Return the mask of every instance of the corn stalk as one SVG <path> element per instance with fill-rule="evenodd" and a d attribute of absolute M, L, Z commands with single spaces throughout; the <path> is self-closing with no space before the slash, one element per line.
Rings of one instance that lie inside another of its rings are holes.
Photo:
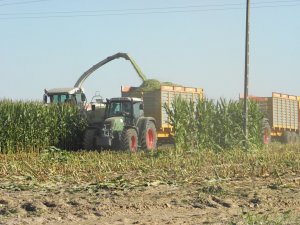
<path fill-rule="evenodd" d="M 190 150 L 197 149 L 211 149 L 217 151 L 242 147 L 242 143 L 245 137 L 243 131 L 243 104 L 239 101 L 226 101 L 225 99 L 221 99 L 215 102 L 207 99 L 201 99 L 197 102 L 187 101 L 178 96 L 172 103 L 170 107 L 166 105 L 164 107 L 170 118 L 170 124 L 174 127 L 175 133 L 175 144 L 177 148 Z M 263 116 L 254 102 L 249 102 L 249 142 L 252 147 L 259 148 L 262 146 L 262 120 Z"/>
<path fill-rule="evenodd" d="M 86 123 L 84 119 L 80 117 L 79 110 L 75 107 L 68 105 L 44 105 L 38 102 L 28 102 L 5 100 L 0 100 L 0 152 L 3 153 L 7 152 L 26 151 L 30 150 L 37 151 L 49 146 L 54 146 L 65 149 L 77 149 L 81 148 L 81 139 Z"/>

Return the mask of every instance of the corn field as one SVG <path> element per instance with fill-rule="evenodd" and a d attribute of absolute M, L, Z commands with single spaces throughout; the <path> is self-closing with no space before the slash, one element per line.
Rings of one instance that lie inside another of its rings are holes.
<path fill-rule="evenodd" d="M 77 149 L 81 148 L 82 139 L 81 140 L 86 124 L 85 120 L 81 118 L 78 108 L 67 105 L 44 105 L 38 102 L 26 102 L 6 100 L 0 100 L 0 153 L 23 151 L 27 151 L 31 150 L 38 151 L 48 146 L 55 146 L 64 149 Z"/>
<path fill-rule="evenodd" d="M 76 107 L 68 105 L 45 105 L 39 102 L 26 102 L 6 100 L 0 100 L 0 153 L 14 152 L 19 151 L 38 151 L 50 146 L 54 146 L 63 149 L 70 149 L 74 150 L 82 148 L 82 141 L 83 135 L 86 125 L 86 120 L 80 116 L 79 109 Z M 170 118 L 170 123 L 173 127 L 175 131 L 175 142 L 177 149 L 208 149 L 220 151 L 227 149 L 239 148 L 243 146 L 243 142 L 245 138 L 243 130 L 243 103 L 238 101 L 228 101 L 221 99 L 216 102 L 210 100 L 204 99 L 197 102 L 189 102 L 178 97 L 172 103 L 170 107 L 164 106 Z M 249 116 L 248 120 L 249 126 L 249 145 L 256 148 L 262 146 L 262 120 L 263 116 L 254 102 L 250 102 L 249 107 Z"/>
<path fill-rule="evenodd" d="M 219 151 L 230 149 L 243 147 L 245 136 L 243 130 L 243 102 L 237 101 L 228 101 L 221 99 L 215 102 L 207 99 L 202 99 L 197 102 L 186 101 L 179 97 L 177 97 L 173 102 L 169 108 L 166 104 L 164 107 L 169 115 L 170 123 L 173 127 L 175 131 L 175 144 L 178 149 L 185 149 L 189 150 L 194 149 L 209 149 Z M 262 120 L 263 116 L 254 102 L 249 102 L 248 125 L 248 143 L 250 147 L 258 148 L 262 147 Z"/>

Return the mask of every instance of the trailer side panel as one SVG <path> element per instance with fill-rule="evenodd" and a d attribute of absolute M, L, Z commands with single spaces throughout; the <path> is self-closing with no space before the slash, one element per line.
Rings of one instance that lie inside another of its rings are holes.
<path fill-rule="evenodd" d="M 273 93 L 272 96 L 272 106 L 273 110 L 272 117 L 272 127 L 277 130 L 279 130 L 298 131 L 299 127 L 299 117 L 298 119 L 299 113 L 299 104 L 296 96 L 286 95 L 285 94 Z"/>

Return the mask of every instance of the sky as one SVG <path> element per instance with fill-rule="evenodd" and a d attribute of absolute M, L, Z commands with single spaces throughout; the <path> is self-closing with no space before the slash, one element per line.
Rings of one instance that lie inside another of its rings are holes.
<path fill-rule="evenodd" d="M 202 87 L 208 98 L 217 99 L 221 98 L 236 99 L 244 89 L 246 0 L 150 0 L 41 0 L 0 0 L 0 97 L 18 100 L 41 100 L 45 89 L 74 86 L 81 74 L 103 59 L 118 52 L 129 53 L 149 79 L 156 79 L 175 83 L 190 87 Z M 250 41 L 249 94 L 257 96 L 271 96 L 273 92 L 277 92 L 300 96 L 300 0 L 251 0 L 250 21 Z M 121 86 L 139 86 L 141 81 L 129 62 L 123 59 L 117 59 L 102 67 L 91 75 L 83 85 L 89 101 L 96 91 L 106 98 L 120 96 Z"/>

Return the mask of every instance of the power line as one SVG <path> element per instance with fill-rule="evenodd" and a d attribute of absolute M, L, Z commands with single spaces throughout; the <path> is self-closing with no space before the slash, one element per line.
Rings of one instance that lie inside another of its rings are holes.
<path fill-rule="evenodd" d="M 10 13 L 0 14 L 0 16 L 6 16 L 13 15 L 16 17 L 0 17 L 0 20 L 19 19 L 36 19 L 59 18 L 65 18 L 88 17 L 116 16 L 135 15 L 141 15 L 160 14 L 181 13 L 185 13 L 192 12 L 190 13 L 216 11 L 238 10 L 245 9 L 244 4 L 226 4 L 206 5 L 192 6 L 172 7 L 150 8 L 123 9 L 99 10 L 84 11 L 48 12 L 42 12 L 16 13 L 8 14 Z M 294 7 L 300 5 L 300 0 L 291 0 L 289 1 L 273 1 L 263 2 L 266 4 L 270 4 L 273 3 L 273 5 L 260 5 L 264 3 L 262 2 L 253 4 L 258 4 L 251 7 L 256 9 L 263 8 L 288 7 Z M 284 3 L 294 3 L 296 4 L 276 4 L 279 3 Z M 17 16 L 19 15 L 33 15 L 31 16 Z M 160 11 L 152 11 L 154 10 L 162 10 Z M 112 13 L 105 13 L 107 12 L 114 12 Z M 33 16 L 35 15 L 42 15 L 40 16 Z M 235 5 L 237 7 L 231 7 Z M 63 14 L 61 15 L 56 15 L 58 14 Z M 69 14 L 67 15 L 62 15 L 64 14 Z M 210 8 L 215 7 L 217 8 Z M 44 15 L 49 14 L 51 15 Z"/>
<path fill-rule="evenodd" d="M 188 6 L 168 7 L 159 7 L 145 8 L 141 8 L 121 9 L 114 9 L 100 10 L 96 10 L 76 11 L 63 11 L 43 12 L 37 12 L 17 13 L 10 13 L 0 14 L 1 15 L 13 15 L 40 14 L 63 14 L 82 13 L 88 13 L 107 12 L 118 12 L 137 11 L 141 11 L 160 10 L 168 10 L 179 9 L 198 8 L 202 7 L 204 8 L 213 7 L 239 6 L 244 4 L 240 4 L 238 3 L 236 4 L 225 4 L 205 5 L 196 5 Z M 300 0 L 296 0 L 296 1 L 300 1 Z"/>
<path fill-rule="evenodd" d="M 15 2 L 7 3 L 0 4 L 0 8 L 2 6 L 19 5 L 35 3 L 49 1 L 51 0 L 29 0 L 27 1 L 19 1 Z M 244 5 L 242 4 L 244 3 L 231 3 L 227 4 L 223 4 L 207 5 L 197 6 L 177 7 L 166 7 L 170 9 L 182 8 L 201 7 L 221 6 L 223 6 Z M 282 3 L 286 3 L 299 2 L 299 0 L 279 0 L 275 1 L 266 1 L 253 3 L 250 5 L 261 4 L 265 4 Z M 103 11 L 117 11 L 140 10 L 144 10 L 142 9 L 122 9 L 120 10 L 100 10 Z M 158 9 L 163 9 L 161 8 L 146 8 L 147 10 Z M 79 12 L 93 12 L 91 11 L 76 11 Z M 0 2 L 3 1 L 9 1 L 7 0 L 0 0 Z M 67 13 L 69 12 L 64 12 Z M 60 13 L 59 11 L 58 13 Z"/>
<path fill-rule="evenodd" d="M 32 0 L 28 1 L 22 1 L 7 3 L 0 4 L 0 7 L 3 6 L 20 5 L 35 3 L 40 2 L 50 1 L 48 0 Z"/>
<path fill-rule="evenodd" d="M 160 7 L 140 8 L 121 9 L 117 9 L 97 10 L 75 11 L 62 11 L 44 12 L 40 12 L 10 13 L 4 13 L 0 14 L 1 15 L 20 15 L 39 14 L 66 14 L 81 13 L 85 13 L 106 12 L 116 12 L 135 11 L 139 11 L 160 10 L 166 10 L 181 9 L 196 8 L 200 8 L 221 7 L 240 6 L 244 6 L 244 4 L 242 3 L 228 3 L 226 4 L 216 4 L 200 5 L 196 5 L 167 7 Z M 300 0 L 277 0 L 273 1 L 266 1 L 254 3 L 250 4 L 252 5 L 270 4 L 279 3 L 296 3 L 300 2 Z M 48 0 L 37 0 L 33 1 L 30 1 L 22 2 L 22 4 L 27 2 L 31 2 L 50 1 Z"/>

